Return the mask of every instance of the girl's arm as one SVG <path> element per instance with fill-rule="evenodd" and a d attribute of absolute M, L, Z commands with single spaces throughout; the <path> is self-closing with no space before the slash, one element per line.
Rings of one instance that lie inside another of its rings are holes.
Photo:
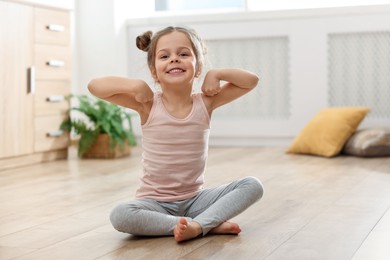
<path fill-rule="evenodd" d="M 141 121 L 147 117 L 150 111 L 153 99 L 153 92 L 144 80 L 133 79 L 118 77 L 110 76 L 112 77 L 105 77 L 93 79 L 88 85 L 89 91 L 95 96 L 99 98 L 118 105 L 132 109 L 138 112 L 141 117 Z"/>
<path fill-rule="evenodd" d="M 257 86 L 259 79 L 257 75 L 251 72 L 245 70 L 239 69 L 213 69 L 208 71 L 206 75 L 201 89 L 204 94 L 204 100 L 210 114 L 216 108 L 230 102 L 247 93 L 255 87 Z M 224 81 L 227 83 L 221 85 L 220 81 Z"/>

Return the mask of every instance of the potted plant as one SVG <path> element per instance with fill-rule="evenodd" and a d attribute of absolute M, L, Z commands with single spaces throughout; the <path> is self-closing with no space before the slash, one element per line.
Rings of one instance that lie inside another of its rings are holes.
<path fill-rule="evenodd" d="M 60 129 L 69 132 L 73 132 L 80 137 L 78 143 L 78 156 L 84 158 L 114 158 L 124 156 L 130 154 L 130 146 L 136 145 L 136 140 L 132 127 L 131 116 L 124 108 L 108 102 L 92 97 L 85 95 L 71 95 L 68 99 L 76 99 L 78 106 L 71 107 L 71 111 L 77 111 L 62 122 Z"/>

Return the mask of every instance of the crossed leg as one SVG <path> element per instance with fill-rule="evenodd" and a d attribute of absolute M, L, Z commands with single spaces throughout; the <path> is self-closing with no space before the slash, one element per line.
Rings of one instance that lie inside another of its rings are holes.
<path fill-rule="evenodd" d="M 192 239 L 198 236 L 202 233 L 202 229 L 200 225 L 196 222 L 195 221 L 189 222 L 188 222 L 186 218 L 182 217 L 177 224 L 174 229 L 174 237 L 177 242 L 181 242 L 187 240 Z M 241 230 L 238 224 L 230 222 L 223 222 L 223 223 L 216 227 L 210 230 L 209 234 L 230 234 L 235 235 L 240 234 Z"/>
<path fill-rule="evenodd" d="M 219 187 L 204 190 L 195 197 L 187 216 L 193 219 L 191 221 L 181 216 L 174 229 L 174 237 L 177 242 L 192 239 L 202 234 L 204 235 L 208 233 L 215 234 L 239 234 L 241 230 L 238 224 L 226 221 L 242 212 L 256 201 L 260 199 L 263 193 L 263 188 L 261 183 L 255 178 L 251 177 L 247 177 Z"/>
<path fill-rule="evenodd" d="M 226 221 L 242 212 L 256 201 L 260 199 L 263 193 L 263 189 L 261 183 L 256 179 L 252 177 L 248 177 L 216 188 L 202 190 L 196 197 L 189 200 L 170 203 L 160 202 L 150 199 L 142 199 L 120 204 L 111 212 L 110 219 L 115 229 L 119 231 L 135 235 L 151 236 L 174 235 L 175 240 L 179 242 L 191 239 L 200 235 L 213 234 L 239 234 L 241 230 L 238 224 Z M 183 203 L 190 206 L 184 208 Z M 177 212 L 177 208 L 184 210 Z"/>

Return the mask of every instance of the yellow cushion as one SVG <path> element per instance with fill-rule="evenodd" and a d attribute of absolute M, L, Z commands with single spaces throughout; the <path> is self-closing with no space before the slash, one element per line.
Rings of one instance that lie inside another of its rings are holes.
<path fill-rule="evenodd" d="M 355 131 L 370 109 L 366 107 L 334 107 L 332 108 L 327 108 L 322 110 L 302 129 L 289 148 L 288 148 L 287 153 L 309 154 L 327 157 L 332 157 L 339 154 L 344 145 Z"/>

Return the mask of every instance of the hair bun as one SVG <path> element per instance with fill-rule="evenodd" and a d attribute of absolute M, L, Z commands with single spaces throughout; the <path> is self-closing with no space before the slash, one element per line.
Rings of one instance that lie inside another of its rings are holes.
<path fill-rule="evenodd" d="M 148 31 L 140 35 L 136 38 L 136 44 L 137 48 L 143 51 L 147 52 L 149 49 L 153 33 L 151 32 L 153 31 Z"/>

